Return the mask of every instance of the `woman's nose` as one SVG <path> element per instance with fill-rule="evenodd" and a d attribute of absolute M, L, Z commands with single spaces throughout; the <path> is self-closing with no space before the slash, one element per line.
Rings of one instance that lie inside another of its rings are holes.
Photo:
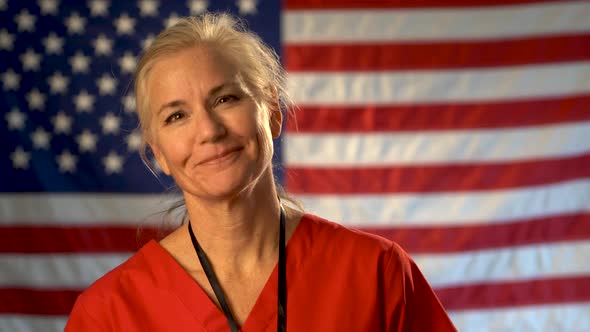
<path fill-rule="evenodd" d="M 222 120 L 218 115 L 213 112 L 209 111 L 202 111 L 196 118 L 196 127 L 198 138 L 199 143 L 203 144 L 204 143 L 215 142 L 220 140 L 226 135 L 227 131 L 225 126 Z"/>

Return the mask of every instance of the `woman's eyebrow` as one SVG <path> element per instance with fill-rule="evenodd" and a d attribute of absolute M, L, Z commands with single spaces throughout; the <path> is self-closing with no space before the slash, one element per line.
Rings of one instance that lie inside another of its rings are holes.
<path fill-rule="evenodd" d="M 225 82 L 212 88 L 208 93 L 208 97 L 211 97 L 221 92 L 222 91 L 230 88 L 239 87 L 239 86 L 238 82 L 232 81 L 230 82 Z M 157 113 L 157 115 L 158 115 L 162 112 L 167 108 L 171 108 L 185 105 L 187 103 L 183 100 L 173 100 L 162 105 L 159 109 Z"/>
<path fill-rule="evenodd" d="M 163 112 L 166 108 L 171 108 L 181 106 L 187 104 L 182 100 L 173 100 L 162 105 L 159 109 L 157 113 L 157 115 L 158 115 Z"/>
<path fill-rule="evenodd" d="M 240 85 L 235 81 L 231 81 L 229 82 L 225 82 L 219 85 L 214 87 L 210 90 L 208 95 L 211 96 L 218 94 L 219 92 L 230 88 L 239 87 Z"/>

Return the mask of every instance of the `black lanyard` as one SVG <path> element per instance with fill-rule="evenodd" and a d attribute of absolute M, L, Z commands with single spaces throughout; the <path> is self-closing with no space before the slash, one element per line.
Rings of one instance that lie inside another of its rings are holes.
<path fill-rule="evenodd" d="M 285 214 L 281 205 L 280 210 L 280 225 L 279 248 L 279 256 L 278 267 L 279 271 L 278 290 L 277 327 L 277 331 L 282 332 L 286 331 L 285 321 L 286 315 L 286 281 L 285 236 Z M 199 244 L 192 230 L 189 219 L 188 226 L 190 237 L 202 267 L 212 288 L 227 319 L 230 327 L 231 332 L 238 332 L 238 325 L 232 314 L 224 294 L 207 257 L 205 253 Z"/>

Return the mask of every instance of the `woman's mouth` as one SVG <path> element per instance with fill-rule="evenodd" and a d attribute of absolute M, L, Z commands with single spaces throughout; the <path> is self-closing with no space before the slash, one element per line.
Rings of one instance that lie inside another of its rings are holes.
<path fill-rule="evenodd" d="M 237 153 L 238 152 L 242 150 L 242 147 L 235 147 L 237 148 L 232 148 L 224 150 L 223 150 L 208 157 L 199 162 L 198 165 L 211 165 L 221 163 L 225 161 L 229 160 L 235 157 Z"/>

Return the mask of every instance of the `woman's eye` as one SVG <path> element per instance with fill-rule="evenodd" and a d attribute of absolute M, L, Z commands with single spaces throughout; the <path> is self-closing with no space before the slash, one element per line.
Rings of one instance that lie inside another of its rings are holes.
<path fill-rule="evenodd" d="M 236 96 L 232 95 L 225 95 L 227 96 L 223 96 L 218 99 L 217 104 L 221 104 L 237 100 L 238 98 Z"/>
<path fill-rule="evenodd" d="M 181 119 L 184 117 L 184 113 L 179 111 L 177 111 L 168 116 L 165 120 L 165 124 L 169 124 Z"/>

